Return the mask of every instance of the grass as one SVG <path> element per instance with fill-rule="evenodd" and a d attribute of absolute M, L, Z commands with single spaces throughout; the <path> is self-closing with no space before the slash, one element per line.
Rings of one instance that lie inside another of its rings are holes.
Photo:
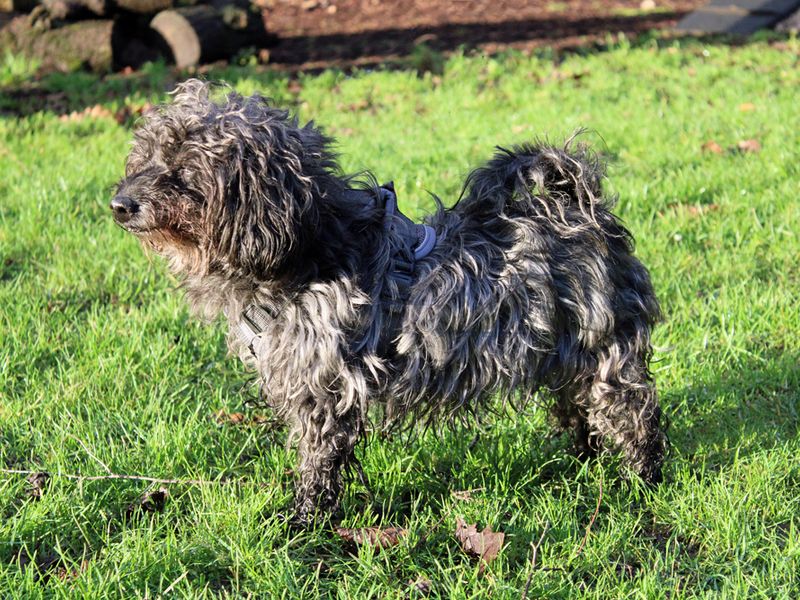
<path fill-rule="evenodd" d="M 242 67 L 212 72 L 247 93 L 260 89 L 336 134 L 346 169 L 372 169 L 380 179 L 394 179 L 404 211 L 416 216 L 433 206 L 427 188 L 452 202 L 468 169 L 489 156 L 493 148 L 542 135 L 558 140 L 582 125 L 591 128 L 588 138 L 611 162 L 609 189 L 620 196 L 617 211 L 637 237 L 639 254 L 650 268 L 667 318 L 656 331 L 655 371 L 674 446 L 663 485 L 652 491 L 622 480 L 613 457 L 582 464 L 565 453 L 566 439 L 553 437 L 541 411 L 491 419 L 476 445 L 469 445 L 475 431 L 429 432 L 411 439 L 377 440 L 360 452 L 370 489 L 354 483 L 344 500 L 345 526 L 400 525 L 409 530 L 407 539 L 391 550 L 352 549 L 326 529 L 290 532 L 283 517 L 291 501 L 292 452 L 285 451 L 283 433 L 260 426 L 216 423 L 216 411 L 262 414 L 243 405 L 251 397 L 242 368 L 225 354 L 222 327 L 193 322 L 162 263 L 149 257 L 108 218 L 109 187 L 121 174 L 132 131 L 109 117 L 61 119 L 49 110 L 0 118 L 0 455 L 3 468 L 92 475 L 107 472 L 231 482 L 170 486 L 163 513 L 128 509 L 149 487 L 140 481 L 83 481 L 52 476 L 36 501 L 22 475 L 0 475 L 0 593 L 4 597 L 151 597 L 414 598 L 409 581 L 429 579 L 433 598 L 518 598 L 529 579 L 528 598 L 796 598 L 800 593 L 800 335 L 798 84 L 798 42 L 755 42 L 741 47 L 687 42 L 616 44 L 606 51 L 562 56 L 452 57 L 438 77 L 405 70 L 307 75 L 295 80 Z M 38 83 L 68 111 L 99 103 L 110 110 L 162 99 L 176 75 L 156 64 L 137 79 L 53 76 Z M 506 533 L 506 547 L 485 572 L 459 549 L 453 535 L 457 515 Z M 702 145 L 713 139 L 725 150 L 748 138 L 759 140 L 760 152 L 703 152 Z M 1 108 L 30 112 L 30 105 L 7 89 Z M 0 81 L 13 81 L 24 68 L 7 57 Z M 531 571 L 531 547 L 547 527 Z"/>

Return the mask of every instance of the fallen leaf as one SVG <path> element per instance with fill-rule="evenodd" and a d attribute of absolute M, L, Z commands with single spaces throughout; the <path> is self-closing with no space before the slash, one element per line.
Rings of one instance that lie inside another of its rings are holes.
<path fill-rule="evenodd" d="M 474 488 L 476 489 L 464 490 L 460 490 L 452 491 L 451 495 L 456 499 L 464 501 L 468 501 L 472 500 L 472 493 L 477 492 L 483 491 L 483 488 Z"/>
<path fill-rule="evenodd" d="M 218 425 L 259 425 L 273 423 L 269 416 L 262 415 L 252 415 L 249 418 L 242 413 L 236 412 L 232 413 L 228 413 L 221 409 L 213 414 L 213 418 Z"/>
<path fill-rule="evenodd" d="M 63 581 L 70 581 L 75 579 L 88 568 L 88 560 L 83 559 L 77 567 L 69 568 L 59 554 L 52 550 L 48 551 L 37 546 L 33 556 L 31 556 L 24 547 L 13 555 L 13 559 L 23 571 L 34 568 L 33 579 L 37 582 L 45 582 L 53 576 Z"/>
<path fill-rule="evenodd" d="M 119 125 L 124 125 L 129 124 L 138 117 L 143 115 L 153 109 L 153 105 L 148 102 L 146 102 L 140 105 L 125 105 L 116 111 L 113 116 L 116 121 Z"/>
<path fill-rule="evenodd" d="M 408 532 L 403 528 L 397 527 L 379 528 L 381 527 L 349 528 L 336 527 L 336 532 L 340 537 L 346 541 L 352 542 L 358 545 L 367 544 L 382 548 L 395 547 Z"/>
<path fill-rule="evenodd" d="M 244 414 L 236 412 L 234 413 L 228 413 L 223 410 L 219 410 L 218 412 L 214 413 L 214 417 L 215 421 L 219 424 L 227 424 L 238 425 L 244 423 L 245 419 Z"/>
<path fill-rule="evenodd" d="M 716 204 L 710 204 L 706 205 L 690 205 L 685 208 L 691 216 L 698 216 L 703 214 L 707 212 L 711 212 L 716 210 L 720 207 Z"/>
<path fill-rule="evenodd" d="M 299 95 L 303 89 L 303 85 L 297 79 L 293 79 L 288 82 L 287 86 L 287 90 L 290 94 L 295 95 Z"/>
<path fill-rule="evenodd" d="M 88 568 L 88 561 L 84 558 L 78 567 L 70 568 L 61 565 L 57 570 L 55 574 L 58 579 L 62 581 L 71 581 L 75 579 Z"/>
<path fill-rule="evenodd" d="M 755 110 L 756 108 L 755 104 L 748 102 L 744 102 L 746 103 L 743 103 L 738 106 L 738 110 L 742 112 L 750 112 Z"/>
<path fill-rule="evenodd" d="M 456 539 L 460 542 L 462 548 L 468 555 L 477 556 L 482 560 L 480 571 L 482 572 L 486 564 L 487 564 L 496 558 L 502 548 L 505 534 L 501 532 L 493 532 L 489 525 L 481 532 L 477 532 L 477 524 L 467 525 L 465 521 L 458 516 L 455 534 Z"/>
<path fill-rule="evenodd" d="M 700 216 L 706 213 L 715 211 L 719 209 L 719 205 L 715 203 L 696 205 L 688 205 L 680 203 L 671 203 L 666 206 L 677 213 L 681 212 L 685 212 L 692 216 Z"/>
<path fill-rule="evenodd" d="M 49 473 L 45 472 L 38 472 L 30 475 L 25 479 L 30 485 L 29 493 L 30 497 L 36 500 L 41 499 L 44 493 L 45 487 L 50 477 Z"/>
<path fill-rule="evenodd" d="M 64 114 L 59 117 L 59 120 L 65 122 L 79 122 L 88 119 L 94 119 L 107 118 L 114 119 L 114 114 L 109 109 L 98 104 L 90 107 L 86 107 L 83 111 L 74 111 L 68 114 Z"/>
<path fill-rule="evenodd" d="M 370 108 L 371 104 L 369 100 L 365 99 L 361 99 L 357 101 L 348 105 L 342 106 L 341 108 L 349 112 L 358 112 Z"/>
<path fill-rule="evenodd" d="M 129 517 L 140 511 L 153 513 L 158 512 L 162 512 L 169 494 L 166 488 L 162 487 L 158 489 L 146 492 L 135 502 L 129 505 L 126 510 L 126 515 Z"/>
<path fill-rule="evenodd" d="M 716 154 L 723 154 L 723 149 L 716 141 L 710 140 L 706 142 L 701 146 L 702 151 L 706 152 L 710 152 Z"/>
<path fill-rule="evenodd" d="M 737 149 L 741 152 L 746 153 L 756 153 L 760 151 L 761 147 L 760 143 L 756 139 L 740 140 L 737 145 Z"/>
<path fill-rule="evenodd" d="M 415 579 L 409 579 L 408 584 L 409 588 L 410 588 L 409 592 L 426 596 L 430 595 L 432 588 L 432 582 L 423 576 L 419 576 Z"/>

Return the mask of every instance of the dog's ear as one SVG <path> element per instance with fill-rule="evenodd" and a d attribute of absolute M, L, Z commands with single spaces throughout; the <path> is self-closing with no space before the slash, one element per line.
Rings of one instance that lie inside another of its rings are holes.
<path fill-rule="evenodd" d="M 235 108 L 219 115 L 215 124 L 224 152 L 215 175 L 216 198 L 209 199 L 206 216 L 208 232 L 215 251 L 226 256 L 231 267 L 258 278 L 271 278 L 301 252 L 316 230 L 319 218 L 317 202 L 321 194 L 320 188 L 330 176 L 327 167 L 324 137 L 312 127 L 299 128 L 286 112 L 269 107 L 261 98 L 237 98 L 229 102 L 241 101 Z"/>

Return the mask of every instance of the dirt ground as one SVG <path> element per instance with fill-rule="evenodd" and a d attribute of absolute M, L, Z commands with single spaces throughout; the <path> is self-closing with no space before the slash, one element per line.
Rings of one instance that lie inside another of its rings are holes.
<path fill-rule="evenodd" d="M 493 52 L 508 46 L 523 50 L 546 45 L 561 47 L 578 46 L 604 39 L 607 33 L 625 32 L 631 34 L 670 27 L 686 13 L 703 4 L 703 0 L 294 0 L 260 0 L 268 30 L 277 35 L 279 42 L 270 51 L 269 61 L 273 64 L 309 68 L 328 66 L 366 65 L 395 60 L 408 55 L 422 42 L 437 51 L 451 51 L 463 47 Z"/>

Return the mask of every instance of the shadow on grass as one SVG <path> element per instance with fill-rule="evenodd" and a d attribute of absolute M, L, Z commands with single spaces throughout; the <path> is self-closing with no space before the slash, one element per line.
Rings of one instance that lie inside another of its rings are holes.
<path fill-rule="evenodd" d="M 717 378 L 694 383 L 682 389 L 667 392 L 662 395 L 663 403 L 671 417 L 670 437 L 674 450 L 672 460 L 685 459 L 696 465 L 715 470 L 732 463 L 736 458 L 767 450 L 796 438 L 800 421 L 800 357 L 773 348 L 760 356 L 754 355 L 737 368 L 724 371 Z"/>
<path fill-rule="evenodd" d="M 371 443 L 386 445 L 380 452 L 411 455 L 405 474 L 390 486 L 384 486 L 383 479 L 375 477 L 375 465 L 365 467 L 375 497 L 367 499 L 362 488 L 348 501 L 349 511 L 373 510 L 384 522 L 397 523 L 409 518 L 416 506 L 442 507 L 447 498 L 477 490 L 477 495 L 487 498 L 511 488 L 510 498 L 540 493 L 559 493 L 567 482 L 580 477 L 585 463 L 572 454 L 570 437 L 565 433 L 560 434 L 541 418 L 530 419 L 528 413 L 515 417 L 503 416 L 492 417 L 482 435 L 476 438 L 473 431 L 464 429 L 444 430 L 438 435 Z M 670 422 L 669 429 L 672 450 L 665 467 L 666 485 L 670 485 L 670 474 L 680 463 L 713 472 L 731 464 L 738 458 L 771 449 L 795 439 L 800 428 L 800 360 L 794 354 L 773 350 L 722 373 L 716 378 L 675 390 L 662 391 L 662 404 Z M 609 467 L 614 479 L 624 475 L 615 468 L 619 459 L 610 453 L 601 453 L 595 460 Z"/>
<path fill-rule="evenodd" d="M 613 31 L 635 35 L 672 24 L 687 13 L 679 11 L 606 16 L 572 17 L 565 14 L 534 19 L 523 19 L 492 23 L 453 23 L 404 29 L 390 28 L 351 33 L 288 37 L 281 39 L 270 54 L 270 60 L 284 66 L 301 66 L 311 64 L 318 67 L 374 66 L 413 55 L 421 42 L 433 50 L 440 52 L 451 52 L 459 49 L 487 46 L 494 50 L 520 43 L 532 43 L 539 46 L 552 45 L 565 48 L 585 43 L 585 37 L 602 37 Z"/>

